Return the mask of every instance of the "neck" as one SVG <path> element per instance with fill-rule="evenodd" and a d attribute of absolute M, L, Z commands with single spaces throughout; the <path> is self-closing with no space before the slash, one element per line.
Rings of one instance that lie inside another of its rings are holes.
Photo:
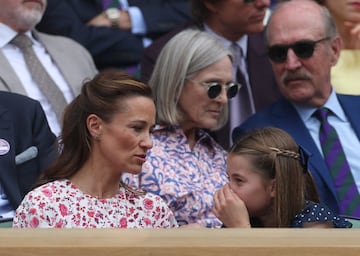
<path fill-rule="evenodd" d="M 74 184 L 83 192 L 97 198 L 111 198 L 115 196 L 119 191 L 119 187 L 121 186 L 120 181 L 121 176 L 115 175 L 108 175 L 111 173 L 102 166 L 93 165 L 91 159 L 84 164 L 84 165 L 77 173 L 70 178 L 70 181 Z"/>
<path fill-rule="evenodd" d="M 181 127 L 188 141 L 189 145 L 191 149 L 192 150 L 196 143 L 196 134 L 197 128 L 191 127 L 192 128 L 188 128 L 184 125 L 181 126 Z"/>
<path fill-rule="evenodd" d="M 208 19 L 205 23 L 210 29 L 218 35 L 230 41 L 235 42 L 237 41 L 246 34 L 244 31 L 230 29 L 229 30 L 227 26 L 224 26 L 220 23 L 216 21 L 214 23 L 213 19 Z"/>

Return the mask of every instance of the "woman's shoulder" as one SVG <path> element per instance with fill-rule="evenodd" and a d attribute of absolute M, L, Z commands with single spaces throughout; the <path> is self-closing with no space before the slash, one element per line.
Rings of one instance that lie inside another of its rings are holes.
<path fill-rule="evenodd" d="M 306 201 L 304 209 L 298 214 L 295 217 L 292 224 L 292 227 L 299 227 L 299 228 L 303 227 L 304 223 L 325 222 L 332 222 L 334 228 L 351 228 L 352 224 L 342 217 L 336 214 L 326 206 L 322 204 L 309 201 Z"/>

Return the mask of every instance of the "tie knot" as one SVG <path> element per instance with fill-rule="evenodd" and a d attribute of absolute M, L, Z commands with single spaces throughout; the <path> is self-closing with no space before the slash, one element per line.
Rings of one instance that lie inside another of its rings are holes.
<path fill-rule="evenodd" d="M 330 114 L 330 110 L 327 108 L 320 108 L 315 111 L 313 115 L 321 122 L 322 122 L 326 121 L 329 114 Z"/>
<path fill-rule="evenodd" d="M 24 49 L 28 48 L 32 46 L 32 42 L 30 38 L 24 34 L 19 34 L 14 38 L 12 39 L 11 44 L 12 44 L 23 50 Z"/>
<path fill-rule="evenodd" d="M 231 42 L 230 48 L 229 48 L 235 59 L 236 58 L 241 58 L 243 56 L 243 52 L 242 49 L 237 43 L 233 42 L 232 44 Z"/>

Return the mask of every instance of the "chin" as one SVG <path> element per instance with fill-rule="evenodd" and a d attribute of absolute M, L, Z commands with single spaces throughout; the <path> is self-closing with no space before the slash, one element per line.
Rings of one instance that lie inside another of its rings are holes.
<path fill-rule="evenodd" d="M 137 175 L 141 173 L 142 168 L 141 167 L 143 166 L 139 166 L 139 167 L 130 168 L 126 171 L 131 174 Z"/>

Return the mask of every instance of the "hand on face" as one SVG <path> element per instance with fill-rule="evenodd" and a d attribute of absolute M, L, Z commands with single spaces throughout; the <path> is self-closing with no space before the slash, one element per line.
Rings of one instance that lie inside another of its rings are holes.
<path fill-rule="evenodd" d="M 214 203 L 213 212 L 217 218 L 218 218 L 223 222 L 225 226 L 230 227 L 249 228 L 251 227 L 248 212 L 244 202 L 233 192 L 228 184 L 227 184 L 217 191 L 214 196 Z"/>
<path fill-rule="evenodd" d="M 346 21 L 345 23 L 344 21 L 344 26 L 349 29 L 349 33 L 353 36 L 354 36 L 354 38 L 358 39 L 360 43 L 360 23 L 356 23 L 348 21 Z"/>

